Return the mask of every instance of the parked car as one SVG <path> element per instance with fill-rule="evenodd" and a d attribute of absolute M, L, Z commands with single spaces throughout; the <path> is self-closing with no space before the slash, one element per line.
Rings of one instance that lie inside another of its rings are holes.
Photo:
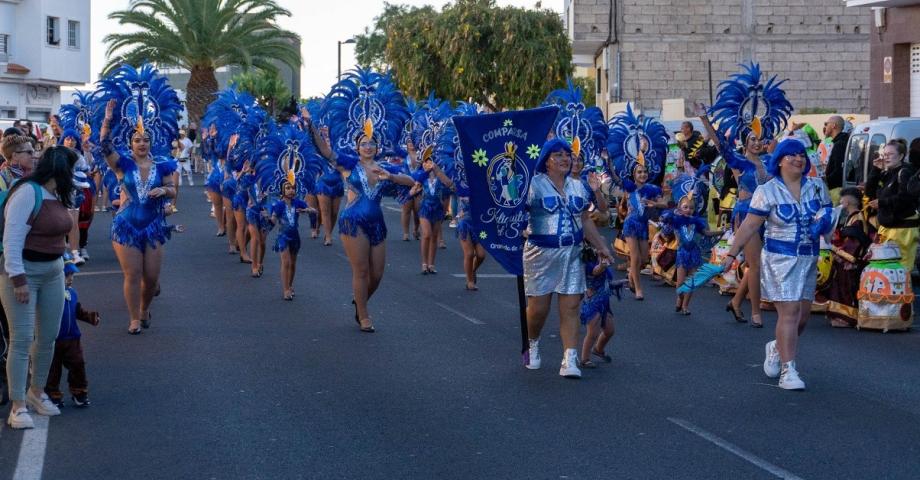
<path fill-rule="evenodd" d="M 920 155 L 920 118 L 912 117 L 878 119 L 857 125 L 853 128 L 847 147 L 843 169 L 843 187 L 863 186 L 872 165 L 872 161 L 878 154 L 878 150 L 890 140 L 896 138 L 902 138 L 906 140 L 910 150 L 913 155 Z M 912 159 L 915 164 L 920 160 Z"/>

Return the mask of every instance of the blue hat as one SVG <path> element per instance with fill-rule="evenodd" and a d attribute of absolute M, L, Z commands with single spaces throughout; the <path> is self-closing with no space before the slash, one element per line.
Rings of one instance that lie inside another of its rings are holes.
<path fill-rule="evenodd" d="M 559 151 L 564 150 L 571 154 L 572 152 L 571 147 L 567 141 L 558 137 L 556 137 L 545 142 L 542 148 L 535 167 L 535 171 L 541 173 L 546 173 L 546 162 L 551 154 Z"/>
<path fill-rule="evenodd" d="M 63 270 L 65 275 L 70 275 L 76 273 L 80 271 L 74 262 L 73 256 L 66 252 L 63 256 L 64 262 L 64 266 Z"/>
<path fill-rule="evenodd" d="M 63 145 L 64 140 L 67 138 L 73 138 L 76 144 L 74 148 L 77 152 L 82 152 L 81 136 L 76 130 L 71 128 L 66 128 L 62 133 L 58 141 L 58 145 Z"/>
<path fill-rule="evenodd" d="M 811 170 L 811 163 L 806 151 L 804 144 L 799 140 L 795 138 L 787 138 L 778 143 L 774 151 L 768 160 L 766 166 L 768 172 L 775 177 L 780 176 L 780 162 L 785 156 L 801 154 L 805 156 L 805 164 L 803 172 L 805 175 Z"/>

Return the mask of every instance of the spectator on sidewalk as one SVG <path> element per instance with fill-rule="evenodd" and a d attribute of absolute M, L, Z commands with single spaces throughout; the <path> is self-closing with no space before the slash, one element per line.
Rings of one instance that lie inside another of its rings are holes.
<path fill-rule="evenodd" d="M 177 140 L 177 156 L 178 166 L 177 170 L 178 178 L 178 185 L 182 186 L 182 179 L 183 171 L 187 176 L 190 187 L 194 185 L 191 166 L 191 151 L 194 143 L 188 138 L 184 130 L 179 130 L 179 137 Z"/>
<path fill-rule="evenodd" d="M 823 133 L 826 138 L 831 138 L 833 142 L 833 146 L 827 164 L 825 174 L 825 179 L 833 203 L 837 204 L 839 200 L 840 189 L 842 188 L 843 180 L 843 167 L 846 148 L 849 138 L 850 133 L 844 132 L 845 122 L 842 117 L 836 115 L 830 117 L 824 124 Z"/>

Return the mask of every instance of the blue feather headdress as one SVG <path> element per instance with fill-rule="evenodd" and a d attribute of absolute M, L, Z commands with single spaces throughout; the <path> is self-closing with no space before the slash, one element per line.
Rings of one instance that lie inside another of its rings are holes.
<path fill-rule="evenodd" d="M 567 88 L 552 91 L 545 101 L 543 105 L 558 105 L 560 109 L 553 130 L 556 136 L 568 140 L 572 145 L 573 155 L 583 157 L 585 170 L 605 167 L 600 154 L 606 146 L 608 131 L 602 110 L 595 106 L 588 107 L 583 103 L 582 89 L 574 85 L 570 78 L 567 83 Z"/>
<path fill-rule="evenodd" d="M 706 183 L 700 180 L 699 176 L 692 176 L 684 174 L 674 179 L 671 183 L 671 193 L 674 204 L 679 206 L 681 201 L 688 199 L 694 202 L 693 214 L 698 216 L 702 214 L 706 206 L 708 189 Z"/>
<path fill-rule="evenodd" d="M 59 111 L 60 125 L 63 130 L 74 130 L 82 135 L 88 131 L 93 139 L 98 137 L 98 125 L 93 124 L 96 115 L 96 111 L 100 108 L 101 104 L 95 101 L 95 92 L 74 91 L 73 95 L 74 103 L 69 105 L 61 105 Z"/>
<path fill-rule="evenodd" d="M 410 119 L 414 119 L 419 110 L 425 106 L 418 102 L 413 98 L 406 98 L 406 110 L 410 121 L 406 122 L 398 143 L 398 147 L 403 151 L 407 150 L 407 145 L 410 140 L 415 144 L 417 140 L 413 138 L 414 128 L 414 122 Z"/>
<path fill-rule="evenodd" d="M 380 146 L 379 153 L 395 152 L 405 124 L 409 117 L 403 95 L 395 86 L 389 76 L 364 69 L 356 69 L 345 74 L 342 80 L 333 86 L 323 105 L 323 116 L 330 127 L 330 135 L 333 149 L 340 153 L 357 157 L 356 142 L 362 135 L 371 136 Z"/>
<path fill-rule="evenodd" d="M 749 134 L 753 133 L 763 139 L 771 138 L 777 133 L 785 129 L 787 121 L 793 110 L 791 103 L 786 98 L 785 93 L 780 87 L 785 81 L 777 81 L 775 74 L 764 83 L 759 64 L 753 63 L 741 66 L 744 70 L 719 83 L 717 97 L 709 112 L 713 123 L 718 125 L 720 135 L 732 142 L 739 140 L 743 143 Z"/>
<path fill-rule="evenodd" d="M 433 91 L 422 108 L 418 109 L 411 121 L 413 128 L 412 139 L 419 153 L 419 161 L 424 161 L 430 158 L 436 161 L 442 169 L 447 169 L 448 165 L 440 161 L 444 159 L 434 155 L 445 126 L 449 123 L 454 113 L 449 101 L 443 101 L 434 97 Z"/>
<path fill-rule="evenodd" d="M 178 135 L 178 118 L 183 108 L 174 89 L 169 84 L 165 76 L 161 75 L 152 64 L 144 64 L 138 70 L 129 65 L 122 65 L 108 76 L 100 81 L 94 96 L 100 106 L 113 99 L 117 102 L 109 126 L 111 130 L 111 138 L 116 149 L 129 152 L 132 137 L 136 132 L 141 131 L 149 136 L 152 156 L 169 156 L 171 149 L 171 145 Z M 95 114 L 95 124 L 101 125 L 105 108 L 97 108 Z"/>
<path fill-rule="evenodd" d="M 313 188 L 316 177 L 321 171 L 324 161 L 317 153 L 312 142 L 307 133 L 291 125 L 285 125 L 278 128 L 260 141 L 255 168 L 258 183 L 262 191 L 275 196 L 281 195 L 283 183 L 290 183 L 294 185 L 296 193 L 296 198 L 303 198 L 309 189 Z"/>
<path fill-rule="evenodd" d="M 458 196 L 469 196 L 469 187 L 466 176 L 460 146 L 458 133 L 452 119 L 458 116 L 474 116 L 479 114 L 479 108 L 474 104 L 459 101 L 452 117 L 445 124 L 438 139 L 434 155 L 438 164 L 455 183 Z"/>
<path fill-rule="evenodd" d="M 668 135 L 664 126 L 654 118 L 634 115 L 631 104 L 627 103 L 626 111 L 618 113 L 610 120 L 607 141 L 607 148 L 612 170 L 621 178 L 632 180 L 632 173 L 637 165 L 644 165 L 648 172 L 648 183 L 655 183 L 662 173 L 668 149 Z M 643 150 L 643 142 L 646 146 Z"/>
<path fill-rule="evenodd" d="M 233 157 L 232 167 L 238 171 L 242 164 L 241 155 L 251 155 L 256 148 L 235 152 L 242 144 L 247 142 L 252 143 L 253 138 L 243 138 L 247 135 L 254 136 L 267 116 L 263 109 L 257 105 L 255 98 L 248 93 L 239 91 L 234 88 L 229 88 L 216 93 L 216 98 L 207 108 L 203 121 L 205 125 L 215 125 L 217 129 L 217 135 L 216 148 L 221 152 L 227 152 L 232 135 L 238 135 L 237 145 L 231 153 Z M 250 120 L 251 115 L 257 117 Z"/>
<path fill-rule="evenodd" d="M 230 168 L 235 171 L 240 171 L 248 160 L 252 166 L 256 163 L 259 148 L 262 143 L 276 128 L 274 119 L 270 117 L 264 109 L 256 105 L 247 111 L 243 121 L 235 128 L 239 139 L 229 155 Z"/>

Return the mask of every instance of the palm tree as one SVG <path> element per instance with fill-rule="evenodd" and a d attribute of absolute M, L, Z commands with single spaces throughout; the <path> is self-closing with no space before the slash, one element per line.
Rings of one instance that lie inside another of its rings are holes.
<path fill-rule="evenodd" d="M 108 18 L 116 20 L 122 25 L 135 27 L 138 31 L 108 34 L 103 41 L 109 45 L 106 53 L 109 60 L 104 71 L 109 71 L 122 63 L 137 64 L 148 62 L 185 68 L 191 72 L 186 94 L 190 121 L 198 121 L 218 88 L 215 72 L 217 68 L 237 65 L 246 69 L 253 67 L 263 70 L 276 71 L 271 60 L 279 60 L 293 68 L 300 68 L 301 56 L 295 45 L 299 45 L 299 36 L 276 25 L 276 17 L 291 15 L 290 11 L 281 7 L 273 0 L 134 0 L 127 9 L 111 13 Z"/>
<path fill-rule="evenodd" d="M 230 82 L 240 90 L 250 93 L 271 116 L 275 116 L 278 106 L 284 105 L 291 97 L 291 93 L 282 79 L 275 71 L 270 71 L 254 69 L 250 71 L 241 73 L 233 77 Z"/>

